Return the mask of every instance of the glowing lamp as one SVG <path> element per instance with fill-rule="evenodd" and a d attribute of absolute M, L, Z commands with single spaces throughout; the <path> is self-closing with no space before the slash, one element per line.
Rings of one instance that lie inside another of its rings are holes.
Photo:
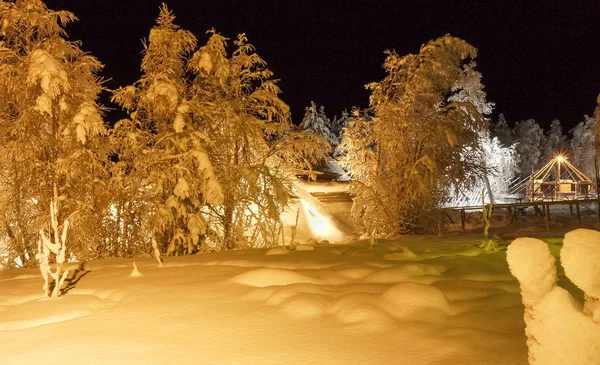
<path fill-rule="evenodd" d="M 562 162 L 566 159 L 565 156 L 561 155 L 557 155 L 556 158 L 556 159 L 558 162 Z"/>

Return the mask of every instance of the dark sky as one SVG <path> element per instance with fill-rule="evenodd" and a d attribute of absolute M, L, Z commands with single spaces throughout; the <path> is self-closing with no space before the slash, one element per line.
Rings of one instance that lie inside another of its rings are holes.
<path fill-rule="evenodd" d="M 597 0 L 541 1 L 524 0 L 515 2 L 498 0 L 462 1 L 347 0 L 343 1 L 247 0 L 171 0 L 166 2 L 176 16 L 177 24 L 193 32 L 202 44 L 207 40 L 206 30 L 213 28 L 225 36 L 233 39 L 237 33 L 244 32 L 279 80 L 283 93 L 281 98 L 290 105 L 295 123 L 299 123 L 310 100 L 322 105 L 330 116 L 353 106 L 368 106 L 368 94 L 364 87 L 366 83 L 379 80 L 385 76 L 381 67 L 386 49 L 394 49 L 400 54 L 417 53 L 422 44 L 448 33 L 461 38 L 479 49 L 478 69 L 482 74 L 489 100 L 496 103 L 496 113 L 503 112 L 510 124 L 522 119 L 533 118 L 546 127 L 552 119 L 559 118 L 567 130 L 578 123 L 584 115 L 593 113 L 600 88 L 600 4 Z M 158 14 L 160 0 L 47 0 L 46 4 L 52 9 L 73 11 L 80 21 L 68 28 L 70 39 L 83 41 L 83 49 L 90 52 L 106 65 L 103 76 L 112 79 L 107 86 L 113 88 L 131 83 L 139 78 L 142 45 L 140 40 L 146 37 Z"/>

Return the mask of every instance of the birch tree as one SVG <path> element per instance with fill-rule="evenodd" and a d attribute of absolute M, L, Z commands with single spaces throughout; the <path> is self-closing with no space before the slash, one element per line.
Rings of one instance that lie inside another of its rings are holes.
<path fill-rule="evenodd" d="M 357 180 L 351 184 L 351 192 L 355 194 L 353 216 L 362 218 L 366 231 L 378 234 L 392 235 L 426 229 L 427 213 L 450 199 L 450 187 L 457 189 L 468 189 L 486 170 L 481 164 L 483 157 L 478 135 L 487 128 L 487 122 L 473 103 L 466 101 L 452 101 L 451 97 L 459 91 L 454 89 L 459 79 L 467 73 L 469 61 L 476 57 L 477 50 L 464 41 L 450 36 L 444 36 L 423 46 L 418 54 L 413 54 L 402 57 L 394 52 L 387 52 L 388 56 L 384 64 L 387 75 L 382 81 L 367 85 L 371 91 L 370 108 L 374 118 L 370 121 L 360 118 L 355 119 L 346 130 L 342 144 L 347 153 L 342 163 Z"/>
<path fill-rule="evenodd" d="M 102 138 L 106 131 L 101 116 L 101 108 L 96 101 L 102 87 L 98 74 L 102 66 L 97 59 L 80 49 L 80 43 L 66 40 L 65 25 L 77 18 L 70 12 L 49 10 L 41 0 L 0 1 L 0 100 L 0 128 L 2 132 L 0 139 L 0 231 L 9 238 L 9 249 L 13 264 L 20 263 L 26 266 L 34 259 L 39 229 L 49 231 L 51 222 L 49 207 L 57 187 L 57 203 L 60 208 L 59 222 L 70 221 L 69 238 L 71 253 L 82 259 L 91 255 L 90 247 L 100 242 L 101 221 L 104 199 L 106 168 L 106 152 Z"/>

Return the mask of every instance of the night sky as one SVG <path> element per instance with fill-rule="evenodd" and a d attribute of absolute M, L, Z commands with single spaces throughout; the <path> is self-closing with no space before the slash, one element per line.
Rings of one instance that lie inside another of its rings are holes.
<path fill-rule="evenodd" d="M 294 122 L 298 124 L 311 100 L 324 107 L 330 117 L 354 106 L 364 107 L 368 105 L 368 94 L 363 85 L 384 78 L 382 67 L 385 49 L 394 49 L 401 55 L 418 52 L 422 44 L 448 33 L 461 38 L 478 48 L 478 69 L 482 74 L 489 100 L 496 103 L 496 113 L 504 113 L 510 125 L 518 120 L 534 118 L 545 128 L 553 118 L 559 118 L 567 130 L 582 120 L 583 115 L 593 113 L 600 88 L 600 5 L 595 0 L 545 1 L 432 1 L 374 0 L 370 1 L 214 0 L 171 0 L 166 2 L 177 18 L 175 23 L 197 35 L 200 44 L 204 44 L 208 38 L 205 32 L 213 27 L 221 34 L 232 39 L 239 33 L 246 33 L 277 78 L 281 79 L 282 99 L 290 105 Z M 47 0 L 46 4 L 53 10 L 70 10 L 80 19 L 67 29 L 70 39 L 83 41 L 83 50 L 90 52 L 106 65 L 102 76 L 113 79 L 106 86 L 113 88 L 130 84 L 139 78 L 142 46 L 141 39 L 147 37 L 159 11 L 160 0 Z"/>

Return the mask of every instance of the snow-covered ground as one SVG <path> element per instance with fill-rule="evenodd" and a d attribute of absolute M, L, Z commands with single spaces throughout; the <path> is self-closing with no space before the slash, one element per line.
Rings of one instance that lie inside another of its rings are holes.
<path fill-rule="evenodd" d="M 505 253 L 483 254 L 472 246 L 478 238 L 458 237 L 444 238 L 415 236 L 393 241 L 377 242 L 372 248 L 367 240 L 348 245 L 298 246 L 294 252 L 281 248 L 224 252 L 195 256 L 166 258 L 165 267 L 159 269 L 153 259 L 136 259 L 142 277 L 131 277 L 133 259 L 115 259 L 87 262 L 77 268 L 75 283 L 63 297 L 55 300 L 41 299 L 43 282 L 37 269 L 19 269 L 0 272 L 0 364 L 64 364 L 75 363 L 98 364 L 317 364 L 321 365 L 352 364 L 527 364 L 527 350 L 519 285 L 508 270 Z"/>

